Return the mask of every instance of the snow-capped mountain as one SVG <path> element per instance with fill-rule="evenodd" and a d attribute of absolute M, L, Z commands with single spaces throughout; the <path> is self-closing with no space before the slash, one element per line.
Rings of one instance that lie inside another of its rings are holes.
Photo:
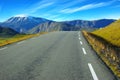
<path fill-rule="evenodd" d="M 28 16 L 14 16 L 16 17 L 12 17 L 7 20 L 6 21 L 1 23 L 0 25 L 2 26 L 6 26 L 11 28 L 19 32 L 22 32 L 23 33 L 27 31 L 40 24 L 41 23 L 42 23 L 46 22 L 51 21 L 43 18 Z"/>

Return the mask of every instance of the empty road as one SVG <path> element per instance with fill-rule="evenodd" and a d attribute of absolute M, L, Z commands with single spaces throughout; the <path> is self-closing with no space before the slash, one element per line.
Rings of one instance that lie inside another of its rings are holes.
<path fill-rule="evenodd" d="M 0 48 L 0 80 L 115 80 L 113 75 L 111 73 L 106 67 L 103 63 L 97 56 L 95 53 L 88 44 L 84 38 L 81 32 L 76 31 L 66 32 L 62 31 L 60 32 L 52 32 L 48 34 L 42 35 L 38 37 L 36 37 L 23 41 L 16 43 L 3 47 Z"/>

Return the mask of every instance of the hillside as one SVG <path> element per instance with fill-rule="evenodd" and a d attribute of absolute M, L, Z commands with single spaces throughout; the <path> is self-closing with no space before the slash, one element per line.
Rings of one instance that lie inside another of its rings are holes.
<path fill-rule="evenodd" d="M 33 33 L 44 32 L 57 31 L 67 31 L 78 30 L 81 28 L 77 29 L 79 28 L 74 28 L 74 27 L 66 23 L 60 22 L 56 22 L 50 21 L 52 22 L 47 22 L 39 25 L 28 31 L 28 33 L 33 34 Z"/>
<path fill-rule="evenodd" d="M 63 23 L 67 23 L 73 26 L 79 27 L 82 28 L 101 28 L 106 26 L 110 24 L 116 20 L 112 19 L 100 19 L 98 20 L 90 20 L 92 21 L 84 20 L 76 20 L 70 21 L 66 21 Z"/>
<path fill-rule="evenodd" d="M 93 32 L 93 34 L 95 34 L 103 38 L 114 45 L 119 46 L 120 48 L 120 20 L 119 20 L 117 21 L 116 21 L 109 25 L 104 28 L 102 28 Z"/>
<path fill-rule="evenodd" d="M 10 28 L 5 27 L 1 27 L 0 25 L 0 37 L 10 37 L 15 35 L 19 33 L 14 30 Z"/>
<path fill-rule="evenodd" d="M 100 20 L 95 20 L 91 21 L 83 20 L 79 20 L 67 21 L 59 22 L 51 21 L 39 24 L 39 25 L 29 30 L 28 33 L 34 33 L 41 32 L 46 31 L 44 32 L 55 31 L 75 31 L 84 30 L 82 29 L 86 30 L 90 30 L 90 31 L 95 29 L 98 28 L 104 27 L 115 21 L 116 20 L 110 19 L 102 19 Z"/>

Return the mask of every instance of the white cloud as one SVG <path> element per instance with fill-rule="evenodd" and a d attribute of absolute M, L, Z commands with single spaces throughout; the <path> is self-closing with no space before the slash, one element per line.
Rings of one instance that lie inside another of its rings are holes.
<path fill-rule="evenodd" d="M 69 1 L 71 0 L 66 0 L 61 4 L 63 5 L 59 4 L 58 4 L 51 10 L 47 12 L 58 12 L 63 9 L 68 8 L 75 5 L 79 4 L 84 1 L 87 1 L 85 0 L 75 0 Z M 57 3 L 57 2 L 56 1 L 56 3 Z"/>
<path fill-rule="evenodd" d="M 30 6 L 22 12 L 24 12 L 24 14 L 28 14 L 28 15 L 36 12 L 41 9 L 47 8 L 48 7 L 54 4 L 54 2 L 49 2 L 46 0 L 42 0 L 44 1 L 37 2 L 37 3 Z"/>
<path fill-rule="evenodd" d="M 106 15 L 105 18 L 110 19 L 120 19 L 120 14 L 108 14 L 110 15 Z"/>
<path fill-rule="evenodd" d="M 29 15 L 23 14 L 19 14 L 17 15 L 13 16 L 15 17 L 27 17 Z"/>
<path fill-rule="evenodd" d="M 62 8 L 65 8 L 73 6 L 77 4 L 79 4 L 84 1 L 87 1 L 85 0 L 74 0 L 70 1 L 71 0 L 67 1 L 65 4 L 64 2 L 62 6 L 60 5 Z"/>
<path fill-rule="evenodd" d="M 30 8 L 30 13 L 32 13 L 36 12 L 36 11 L 47 7 L 55 3 L 53 2 L 49 2 L 51 3 L 40 4 L 38 5 L 37 3 L 37 6 L 32 8 L 31 10 Z"/>
<path fill-rule="evenodd" d="M 88 4 L 80 7 L 74 8 L 69 8 L 61 10 L 60 12 L 65 13 L 72 13 L 84 10 L 92 9 L 105 6 L 109 5 L 115 1 L 111 1 L 109 2 L 103 2 L 95 4 Z"/>

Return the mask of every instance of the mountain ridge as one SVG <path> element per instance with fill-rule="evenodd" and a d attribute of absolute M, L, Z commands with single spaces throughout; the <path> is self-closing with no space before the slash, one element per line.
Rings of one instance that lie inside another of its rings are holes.
<path fill-rule="evenodd" d="M 116 20 L 108 19 L 100 19 L 102 20 L 90 21 L 80 20 L 68 21 L 58 22 L 54 22 L 50 21 L 52 22 L 47 22 L 40 24 L 37 26 L 28 31 L 28 33 L 35 33 L 43 31 L 47 30 L 45 31 L 55 31 L 53 30 L 58 31 L 78 31 L 84 29 L 88 29 L 86 30 L 90 29 L 88 30 L 92 29 L 90 30 L 94 29 L 93 30 L 97 28 L 104 28 L 102 27 L 106 26 L 115 21 Z"/>
<path fill-rule="evenodd" d="M 77 31 L 82 29 L 93 28 L 101 28 L 108 25 L 113 22 L 117 20 L 111 19 L 103 19 L 90 21 L 88 20 L 78 20 L 66 21 L 56 22 L 58 21 L 49 20 L 44 18 L 29 16 L 25 17 L 27 16 L 21 16 L 23 17 L 17 16 L 13 16 L 15 17 L 12 17 L 5 21 L 0 23 L 1 26 L 6 26 L 13 29 L 18 32 L 21 33 L 34 33 L 43 31 L 47 32 L 45 31 L 52 31 L 56 30 L 59 31 L 63 30 L 63 31 L 65 30 L 70 31 L 74 30 L 72 31 Z M 38 27 L 39 25 L 39 29 Z"/>

